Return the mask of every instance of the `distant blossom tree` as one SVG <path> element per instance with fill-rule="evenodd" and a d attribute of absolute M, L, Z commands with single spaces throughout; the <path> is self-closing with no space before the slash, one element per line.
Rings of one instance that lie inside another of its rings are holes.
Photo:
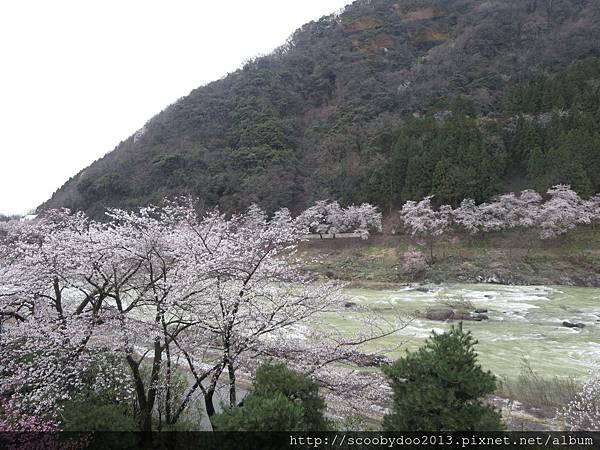
<path fill-rule="evenodd" d="M 540 210 L 543 199 L 541 195 L 533 190 L 523 190 L 520 194 L 517 200 L 516 226 L 523 229 L 535 227 L 538 225 L 540 218 Z"/>
<path fill-rule="evenodd" d="M 591 220 L 590 212 L 585 202 L 580 198 L 578 194 L 567 185 L 558 185 L 551 188 L 547 191 L 550 197 L 540 208 L 539 224 L 541 229 L 541 239 L 551 239 L 565 234 L 580 224 L 589 224 Z"/>
<path fill-rule="evenodd" d="M 331 233 L 336 233 L 343 223 L 343 216 L 342 209 L 338 202 L 328 202 L 328 200 L 320 200 L 300 214 L 297 219 L 301 226 L 305 228 L 307 232 L 314 233 L 321 235 Z"/>
<path fill-rule="evenodd" d="M 428 244 L 430 255 L 430 259 L 434 260 L 434 245 L 438 238 L 447 232 L 452 222 L 452 208 L 447 205 L 441 206 L 437 211 L 432 208 L 431 202 L 432 196 L 429 196 L 419 202 L 411 201 L 406 202 L 400 212 L 401 218 L 405 227 L 413 237 L 422 237 Z"/>
<path fill-rule="evenodd" d="M 544 202 L 540 194 L 532 190 L 524 190 L 517 194 L 511 193 L 501 195 L 489 202 L 477 205 L 473 199 L 464 199 L 458 208 L 453 210 L 448 206 L 441 206 L 437 212 L 431 206 L 431 197 L 427 197 L 419 202 L 409 201 L 404 204 L 400 214 L 405 227 L 412 235 L 426 238 L 431 246 L 435 237 L 446 232 L 451 223 L 455 223 L 471 235 L 508 230 L 517 230 L 524 237 L 525 233 L 536 228 L 541 229 L 540 237 L 545 240 L 566 234 L 578 225 L 600 221 L 600 194 L 583 201 L 576 192 L 566 185 L 557 185 L 548 190 L 549 199 Z"/>
<path fill-rule="evenodd" d="M 600 193 L 588 199 L 586 203 L 586 207 L 588 210 L 590 215 L 590 219 L 595 227 L 599 221 L 600 223 Z"/>
<path fill-rule="evenodd" d="M 359 234 L 361 238 L 367 239 L 371 232 L 382 232 L 382 215 L 375 206 L 365 203 L 358 205 L 351 205 L 346 208 L 342 208 L 337 201 L 329 202 L 325 199 L 317 202 L 307 209 L 298 216 L 297 222 L 309 232 L 321 235 L 326 234 L 334 234 L 355 232 Z"/>
<path fill-rule="evenodd" d="M 346 219 L 346 230 L 359 233 L 362 239 L 367 239 L 371 231 L 378 232 L 382 232 L 382 214 L 377 207 L 367 203 L 364 203 L 360 205 L 349 205 L 344 211 L 344 215 Z"/>
<path fill-rule="evenodd" d="M 464 199 L 459 208 L 453 211 L 454 222 L 471 234 L 477 234 L 483 232 L 489 232 L 513 229 L 517 229 L 521 234 L 539 224 L 540 210 L 542 197 L 533 190 L 524 190 L 518 195 L 511 193 L 498 196 L 494 202 L 477 205 L 473 199 Z"/>
<path fill-rule="evenodd" d="M 478 207 L 474 200 L 466 198 L 462 201 L 459 207 L 452 212 L 454 222 L 463 228 L 469 233 L 474 235 L 480 233 L 484 228 L 484 215 L 482 209 Z"/>

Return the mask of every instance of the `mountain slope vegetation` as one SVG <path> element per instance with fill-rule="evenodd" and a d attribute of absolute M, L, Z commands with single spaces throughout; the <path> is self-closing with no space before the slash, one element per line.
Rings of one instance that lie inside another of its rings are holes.
<path fill-rule="evenodd" d="M 344 203 L 369 201 L 389 210 L 406 200 L 434 193 L 439 201 L 456 203 L 466 196 L 482 201 L 499 192 L 528 187 L 543 189 L 555 183 L 570 183 L 584 195 L 600 190 L 600 47 L 600 2 L 593 0 L 358 0 L 340 13 L 306 24 L 270 55 L 258 57 L 228 76 L 195 90 L 151 119 L 144 128 L 118 145 L 116 149 L 67 181 L 40 209 L 64 206 L 99 215 L 107 205 L 128 208 L 159 201 L 166 196 L 189 194 L 201 198 L 207 207 L 217 205 L 224 211 L 237 211 L 255 201 L 270 211 L 284 205 L 295 211 L 320 198 L 335 198 Z"/>

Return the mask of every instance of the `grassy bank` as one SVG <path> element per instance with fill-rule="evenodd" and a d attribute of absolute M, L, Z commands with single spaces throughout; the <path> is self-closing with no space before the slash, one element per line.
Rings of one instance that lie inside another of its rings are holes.
<path fill-rule="evenodd" d="M 429 258 L 428 249 L 407 235 L 376 235 L 365 241 L 357 239 L 312 240 L 301 245 L 300 254 L 308 268 L 326 277 L 348 281 L 357 286 L 364 285 L 375 287 L 389 283 L 430 282 L 478 282 L 482 281 L 506 284 L 529 285 L 564 285 L 600 287 L 600 230 L 581 228 L 558 240 L 540 241 L 536 235 L 510 232 L 488 234 L 482 237 L 459 234 L 452 235 L 439 240 L 434 247 L 434 259 Z M 424 270 L 416 271 L 407 270 L 404 263 L 405 253 L 413 249 L 419 251 L 428 256 L 427 266 Z"/>

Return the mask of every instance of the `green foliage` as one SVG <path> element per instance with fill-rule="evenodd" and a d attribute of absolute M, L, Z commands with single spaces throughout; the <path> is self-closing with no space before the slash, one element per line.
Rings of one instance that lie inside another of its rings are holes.
<path fill-rule="evenodd" d="M 139 448 L 138 436 L 135 432 L 139 432 L 139 424 L 129 408 L 124 405 L 116 403 L 107 403 L 104 399 L 97 397 L 84 400 L 76 400 L 65 402 L 62 407 L 60 430 L 73 433 L 82 432 L 98 432 L 85 448 L 102 450 L 108 448 L 131 449 Z"/>
<path fill-rule="evenodd" d="M 136 421 L 129 408 L 121 404 L 111 403 L 107 403 L 100 399 L 91 399 L 70 401 L 63 404 L 62 419 L 61 429 L 65 431 L 136 431 L 139 429 Z"/>
<path fill-rule="evenodd" d="M 584 196 L 600 191 L 600 58 L 575 63 L 562 73 L 551 75 L 541 75 L 530 81 L 519 85 L 509 90 L 502 101 L 505 114 L 518 115 L 516 127 L 511 144 L 511 156 L 515 165 L 525 167 L 531 186 L 542 191 L 553 185 L 560 184 L 569 184 Z"/>
<path fill-rule="evenodd" d="M 477 356 L 474 350 L 475 341 L 469 332 L 464 333 L 461 326 L 451 328 L 448 332 L 441 334 L 434 333 L 418 351 L 406 355 L 384 370 L 391 382 L 394 393 L 392 413 L 384 418 L 384 430 L 390 431 L 490 431 L 502 429 L 501 417 L 493 408 L 482 403 L 482 397 L 494 392 L 496 387 L 495 377 L 488 371 L 483 371 L 477 362 Z"/>
<path fill-rule="evenodd" d="M 530 81 L 511 88 L 503 98 L 502 103 L 504 112 L 508 114 L 528 113 L 533 114 L 550 111 L 574 109 L 594 113 L 598 113 L 598 101 L 600 94 L 598 90 L 598 77 L 600 73 L 600 59 L 591 59 L 574 63 L 565 71 L 555 76 L 543 74 L 536 77 Z"/>
<path fill-rule="evenodd" d="M 211 420 L 215 429 L 219 431 L 307 431 L 326 430 L 331 427 L 329 421 L 324 417 L 325 403 L 318 393 L 318 386 L 305 375 L 294 371 L 281 364 L 266 363 L 258 369 L 254 381 L 252 390 L 243 401 L 243 405 L 227 409 L 216 415 Z"/>
<path fill-rule="evenodd" d="M 238 407 L 226 410 L 222 413 L 217 415 L 212 418 L 214 429 L 220 431 L 306 431 L 311 430 L 305 426 L 303 419 L 303 410 L 301 406 L 292 402 L 282 394 L 278 392 L 268 396 L 248 396 L 248 399 L 244 401 L 243 407 Z"/>
<path fill-rule="evenodd" d="M 81 195 L 87 200 L 92 201 L 107 197 L 118 197 L 127 194 L 128 190 L 126 184 L 120 176 L 116 174 L 105 174 L 93 180 L 87 178 L 78 183 L 77 188 Z"/>
<path fill-rule="evenodd" d="M 439 202 L 458 204 L 463 198 L 468 197 L 481 201 L 498 192 L 500 180 L 499 176 L 501 164 L 497 163 L 475 121 L 459 112 L 452 112 L 443 121 L 439 121 L 430 116 L 422 119 L 413 119 L 405 123 L 394 146 L 392 159 L 401 170 L 394 175 L 401 178 L 405 172 L 403 183 L 404 187 L 398 200 L 417 199 L 433 194 Z M 465 105 L 459 104 L 461 112 L 467 109 Z"/>

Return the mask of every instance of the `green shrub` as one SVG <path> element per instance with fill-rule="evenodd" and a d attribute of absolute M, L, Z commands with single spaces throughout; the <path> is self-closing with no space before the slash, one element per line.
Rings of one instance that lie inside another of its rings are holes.
<path fill-rule="evenodd" d="M 268 396 L 250 395 L 241 407 L 229 408 L 221 414 L 214 416 L 212 421 L 215 429 L 219 431 L 305 431 L 304 412 L 301 405 L 293 402 L 279 392 Z"/>
<path fill-rule="evenodd" d="M 318 393 L 318 385 L 305 375 L 294 371 L 282 364 L 276 364 L 266 363 L 258 369 L 254 381 L 252 390 L 244 400 L 243 405 L 227 409 L 220 414 L 215 415 L 212 419 L 213 426 L 217 431 L 303 431 L 326 430 L 331 428 L 330 422 L 324 417 L 325 403 Z"/>
<path fill-rule="evenodd" d="M 99 400 L 89 399 L 85 401 L 71 401 L 67 402 L 63 405 L 62 418 L 62 425 L 61 429 L 65 431 L 136 431 L 139 429 L 136 421 L 126 406 L 119 404 L 104 403 Z"/>

